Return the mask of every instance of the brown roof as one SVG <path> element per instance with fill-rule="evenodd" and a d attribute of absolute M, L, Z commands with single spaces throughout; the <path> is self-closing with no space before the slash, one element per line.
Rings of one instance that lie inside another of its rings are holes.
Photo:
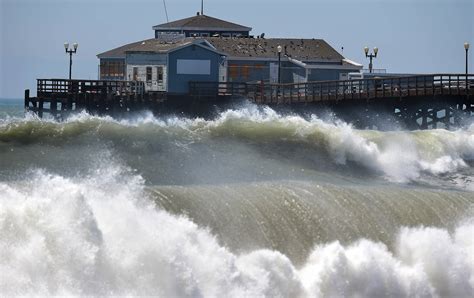
<path fill-rule="evenodd" d="M 166 53 L 171 50 L 185 45 L 192 44 L 195 39 L 193 38 L 185 38 L 171 42 L 164 41 L 160 39 L 152 39 L 144 41 L 135 46 L 132 47 L 126 50 L 126 52 L 147 52 L 162 53 Z"/>
<path fill-rule="evenodd" d="M 195 38 L 189 37 L 172 42 L 168 42 L 155 38 L 128 44 L 100 54 L 99 53 L 98 58 L 125 58 L 126 52 L 143 52 L 166 53 L 176 48 L 193 43 L 206 40 L 216 48 L 216 51 L 228 55 L 229 57 L 250 58 L 275 58 L 278 56 L 277 49 L 278 45 L 282 45 L 282 57 L 286 56 L 302 61 L 310 61 L 314 60 L 319 61 L 333 61 L 338 62 L 345 58 L 323 40 L 319 39 L 284 39 L 240 38 Z"/>
<path fill-rule="evenodd" d="M 195 43 L 195 44 L 204 43 L 204 39 L 196 38 L 192 38 L 190 37 L 177 40 L 171 42 L 160 39 L 150 39 L 137 42 L 126 45 L 97 55 L 99 59 L 104 58 L 125 58 L 126 53 L 133 52 L 143 52 L 162 53 L 166 53 L 179 47 Z"/>
<path fill-rule="evenodd" d="M 126 53 L 125 52 L 130 49 L 144 42 L 150 41 L 151 39 L 143 41 L 141 41 L 132 43 L 122 46 L 116 48 L 99 54 L 97 56 L 99 59 L 104 58 L 125 58 Z"/>
<path fill-rule="evenodd" d="M 322 60 L 330 60 L 339 61 L 345 58 L 322 39 L 285 39 L 245 38 L 215 38 L 205 38 L 219 51 L 227 54 L 231 57 L 245 57 L 268 58 L 274 58 L 278 56 L 277 48 L 280 44 L 282 47 L 282 58 L 286 55 L 290 57 L 301 61 Z"/>
<path fill-rule="evenodd" d="M 207 29 L 215 29 L 231 31 L 250 31 L 252 28 L 244 26 L 212 17 L 205 15 L 199 15 L 175 21 L 154 26 L 153 29 L 156 30 L 164 29 L 185 30 L 195 30 L 200 28 Z"/>

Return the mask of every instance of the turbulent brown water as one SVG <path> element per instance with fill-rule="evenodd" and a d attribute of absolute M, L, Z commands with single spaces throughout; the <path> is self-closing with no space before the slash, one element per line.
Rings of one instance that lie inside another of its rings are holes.
<path fill-rule="evenodd" d="M 147 113 L 120 120 L 80 114 L 60 122 L 16 115 L 4 107 L 0 121 L 0 295 L 142 295 L 208 297 L 232 296 L 236 297 L 419 296 L 472 296 L 474 287 L 474 125 L 453 130 L 389 131 L 356 130 L 344 122 L 280 115 L 272 110 L 249 105 L 240 109 L 224 111 L 214 120 L 167 117 L 157 118 Z"/>

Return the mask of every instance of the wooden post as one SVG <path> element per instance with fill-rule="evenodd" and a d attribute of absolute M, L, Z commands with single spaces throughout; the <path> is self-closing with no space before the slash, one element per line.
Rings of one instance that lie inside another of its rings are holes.
<path fill-rule="evenodd" d="M 50 102 L 50 109 L 53 113 L 53 111 L 56 112 L 57 110 L 57 101 L 54 95 L 53 94 Z"/>
<path fill-rule="evenodd" d="M 25 111 L 28 111 L 29 110 L 30 94 L 30 90 L 28 89 L 26 89 L 24 93 L 24 107 Z"/>
<path fill-rule="evenodd" d="M 43 110 L 44 102 L 43 98 L 39 98 L 38 109 L 37 113 L 40 118 L 43 116 Z"/>

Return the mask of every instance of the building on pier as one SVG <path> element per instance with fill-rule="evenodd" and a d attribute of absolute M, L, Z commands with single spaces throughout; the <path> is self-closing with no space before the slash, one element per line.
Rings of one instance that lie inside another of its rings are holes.
<path fill-rule="evenodd" d="M 360 71 L 363 66 L 345 58 L 326 42 L 320 39 L 265 38 L 263 34 L 255 38 L 250 35 L 251 28 L 204 15 L 196 16 L 160 25 L 153 27 L 155 38 L 128 44 L 97 55 L 100 60 L 99 77 L 103 80 L 135 80 L 144 82 L 146 91 L 166 92 L 176 94 L 186 94 L 189 90 L 189 81 L 203 82 L 262 82 L 277 83 L 279 75 L 281 83 L 302 83 L 312 81 L 335 80 L 347 79 L 348 73 Z M 280 63 L 277 50 L 278 45 L 282 47 Z"/>

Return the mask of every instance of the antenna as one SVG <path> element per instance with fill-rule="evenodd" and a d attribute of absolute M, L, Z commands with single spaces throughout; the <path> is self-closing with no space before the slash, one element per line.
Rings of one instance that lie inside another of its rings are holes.
<path fill-rule="evenodd" d="M 201 0 L 201 15 L 204 15 L 203 8 L 204 7 L 203 4 L 204 0 Z"/>
<path fill-rule="evenodd" d="M 169 22 L 169 20 L 167 10 L 166 4 L 165 0 L 163 0 L 163 3 L 166 16 L 167 22 Z"/>

